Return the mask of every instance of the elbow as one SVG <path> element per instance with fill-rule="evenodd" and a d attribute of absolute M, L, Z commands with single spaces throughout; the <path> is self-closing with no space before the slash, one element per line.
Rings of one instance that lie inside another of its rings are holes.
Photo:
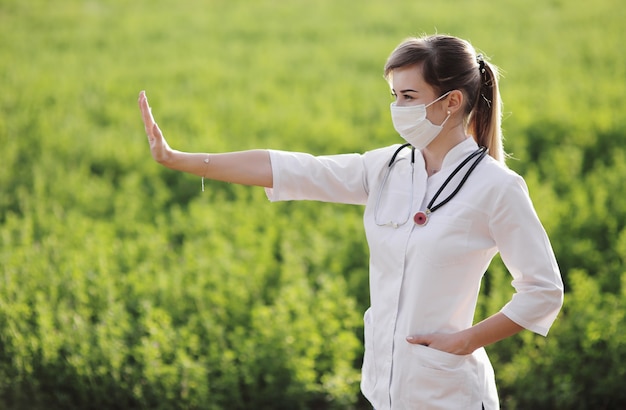
<path fill-rule="evenodd" d="M 542 305 L 545 305 L 545 311 L 554 312 L 555 317 L 562 308 L 564 301 L 564 293 L 563 284 L 559 282 L 560 283 L 555 283 L 548 286 L 543 286 L 539 288 L 537 293 L 541 294 Z"/>
<path fill-rule="evenodd" d="M 552 310 L 558 314 L 561 310 L 563 306 L 564 302 L 564 291 L 562 286 L 556 288 L 549 291 L 547 296 L 550 300 L 552 304 Z"/>

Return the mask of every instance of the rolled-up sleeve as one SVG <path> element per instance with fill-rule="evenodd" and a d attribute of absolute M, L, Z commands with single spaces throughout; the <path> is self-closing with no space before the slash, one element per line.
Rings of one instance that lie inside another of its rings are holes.
<path fill-rule="evenodd" d="M 315 156 L 303 153 L 269 150 L 273 177 L 273 188 L 266 188 L 267 197 L 271 201 L 302 200 L 314 200 L 319 201 L 362 205 L 366 203 L 368 194 L 363 156 L 359 154 L 347 154 L 327 156 Z"/>
<path fill-rule="evenodd" d="M 558 265 L 547 235 L 534 209 L 524 180 L 516 175 L 513 180 L 505 184 L 494 204 L 495 208 L 490 228 L 503 261 L 513 278 L 512 284 L 516 291 L 511 300 L 500 310 L 509 318 L 520 325 L 545 337 L 563 305 L 563 284 Z"/>

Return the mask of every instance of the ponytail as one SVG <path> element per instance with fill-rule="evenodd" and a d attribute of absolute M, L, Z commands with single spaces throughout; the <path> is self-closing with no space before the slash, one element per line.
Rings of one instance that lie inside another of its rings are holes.
<path fill-rule="evenodd" d="M 503 147 L 501 125 L 501 103 L 498 85 L 498 71 L 496 66 L 490 64 L 484 60 L 480 53 L 476 59 L 479 65 L 480 79 L 481 83 L 468 119 L 468 130 L 474 137 L 479 145 L 487 148 L 489 155 L 500 162 L 504 163 L 505 157 Z"/>

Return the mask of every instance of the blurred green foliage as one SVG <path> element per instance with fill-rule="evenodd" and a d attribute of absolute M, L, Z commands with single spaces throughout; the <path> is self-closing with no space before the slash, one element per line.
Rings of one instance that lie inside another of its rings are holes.
<path fill-rule="evenodd" d="M 146 89 L 155 114 L 171 145 L 181 150 L 214 152 L 258 148 L 300 150 L 318 154 L 363 151 L 399 141 L 389 122 L 387 85 L 382 78 L 382 66 L 390 51 L 406 36 L 437 32 L 465 37 L 504 71 L 501 86 L 506 116 L 504 123 L 509 166 L 526 177 L 534 202 L 554 245 L 567 287 L 565 307 L 547 339 L 525 332 L 488 348 L 496 368 L 503 409 L 611 409 L 626 406 L 623 382 L 626 370 L 626 269 L 626 197 L 622 192 L 626 175 L 626 58 L 622 50 L 626 10 L 618 0 L 537 0 L 424 2 L 420 1 L 276 0 L 146 0 L 0 1 L 0 407 L 10 409 L 154 408 L 159 409 L 334 409 L 367 408 L 358 392 L 361 352 L 361 315 L 368 303 L 367 255 L 359 207 L 304 202 L 269 204 L 261 190 L 212 182 L 202 194 L 199 179 L 160 168 L 150 159 L 136 103 L 137 92 Z M 496 259 L 485 278 L 477 320 L 499 310 L 512 293 L 505 267 Z"/>

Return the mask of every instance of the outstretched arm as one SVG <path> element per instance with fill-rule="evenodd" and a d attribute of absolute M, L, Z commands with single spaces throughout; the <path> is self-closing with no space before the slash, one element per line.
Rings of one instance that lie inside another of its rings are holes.
<path fill-rule="evenodd" d="M 246 185 L 253 185 L 271 188 L 273 183 L 272 172 L 269 152 L 265 150 L 254 150 L 219 154 L 193 153 L 183 152 L 171 149 L 154 119 L 144 91 L 139 94 L 138 101 L 150 147 L 151 153 L 155 161 L 171 169 L 189 173 L 205 178 Z"/>

